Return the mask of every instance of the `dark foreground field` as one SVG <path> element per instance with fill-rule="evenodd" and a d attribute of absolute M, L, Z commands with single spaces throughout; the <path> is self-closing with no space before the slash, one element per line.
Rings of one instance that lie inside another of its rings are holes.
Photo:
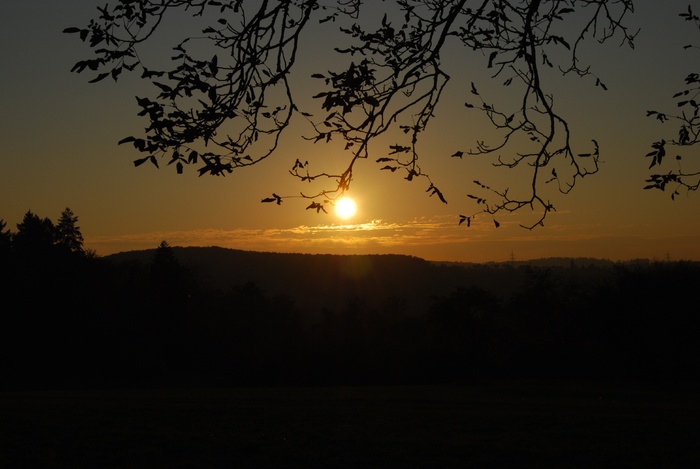
<path fill-rule="evenodd" d="M 202 467 L 610 467 L 700 467 L 700 401 L 697 387 L 679 389 L 628 385 L 623 386 L 549 383 L 499 384 L 463 386 L 267 388 L 17 392 L 0 395 L 0 466 L 4 468 L 23 467 L 107 468 Z"/>

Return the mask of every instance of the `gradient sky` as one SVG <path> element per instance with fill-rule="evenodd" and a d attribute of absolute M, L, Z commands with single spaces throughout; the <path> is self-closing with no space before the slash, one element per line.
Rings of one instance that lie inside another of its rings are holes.
<path fill-rule="evenodd" d="M 259 251 L 350 254 L 371 253 L 410 254 L 432 260 L 479 262 L 566 256 L 624 260 L 640 258 L 700 260 L 700 194 L 683 195 L 672 202 L 668 194 L 642 190 L 647 174 L 649 145 L 672 130 L 644 116 L 648 109 L 673 111 L 672 95 L 682 87 L 683 79 L 697 64 L 697 52 L 681 47 L 700 38 L 678 17 L 688 0 L 638 0 L 631 23 L 642 28 L 634 50 L 617 47 L 617 43 L 589 46 L 584 52 L 609 89 L 606 93 L 589 81 L 570 78 L 556 80 L 556 106 L 568 117 L 576 138 L 583 142 L 594 138 L 600 143 L 603 162 L 599 173 L 581 181 L 570 195 L 553 198 L 557 211 L 549 215 L 545 226 L 529 231 L 519 227 L 527 214 L 498 217 L 501 227 L 496 229 L 489 217 L 481 217 L 469 228 L 457 225 L 459 213 L 470 214 L 478 209 L 466 196 L 475 178 L 497 185 L 517 175 L 492 171 L 486 163 L 448 157 L 458 149 L 467 150 L 489 130 L 480 123 L 478 114 L 464 109 L 465 95 L 458 82 L 460 75 L 484 88 L 490 85 L 481 65 L 468 71 L 451 57 L 443 57 L 455 79 L 447 95 L 421 146 L 421 165 L 448 198 L 447 206 L 426 194 L 426 182 L 406 182 L 400 175 L 381 171 L 375 161 L 387 147 L 377 145 L 375 154 L 358 168 L 350 194 L 360 206 L 351 226 L 336 217 L 305 210 L 308 201 L 290 198 L 281 205 L 259 203 L 273 192 L 294 195 L 305 188 L 287 173 L 296 158 L 333 162 L 334 147 L 302 145 L 295 129 L 286 136 L 279 154 L 261 164 L 225 177 L 198 177 L 193 168 L 178 176 L 172 167 L 133 167 L 132 160 L 141 156 L 130 146 L 116 144 L 125 136 L 139 134 L 146 123 L 137 117 L 136 93 L 147 94 L 136 77 L 88 84 L 90 76 L 69 73 L 75 61 L 89 57 L 90 50 L 73 35 L 61 34 L 64 27 L 85 25 L 96 12 L 94 0 L 34 1 L 0 1 L 0 48 L 3 66 L 0 75 L 0 216 L 13 231 L 28 210 L 57 222 L 63 208 L 70 207 L 78 217 L 86 247 L 102 254 L 156 247 L 162 239 L 174 246 L 216 246 Z M 311 37 L 301 62 L 310 73 L 326 71 L 327 61 L 318 49 L 325 43 Z"/>

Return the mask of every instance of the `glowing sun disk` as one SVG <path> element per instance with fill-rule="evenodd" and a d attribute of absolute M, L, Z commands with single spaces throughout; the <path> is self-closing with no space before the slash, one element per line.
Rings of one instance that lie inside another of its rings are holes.
<path fill-rule="evenodd" d="M 335 212 L 337 216 L 343 219 L 348 219 L 352 217 L 356 212 L 357 208 L 355 202 L 351 199 L 347 197 L 344 197 L 335 203 Z"/>

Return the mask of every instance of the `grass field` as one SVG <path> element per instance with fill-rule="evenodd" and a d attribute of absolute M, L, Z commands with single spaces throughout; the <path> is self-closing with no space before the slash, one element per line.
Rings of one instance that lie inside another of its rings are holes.
<path fill-rule="evenodd" d="M 61 391 L 0 393 L 0 468 L 157 468 L 350 467 L 357 468 L 380 467 L 616 467 L 700 467 L 700 386 L 675 387 L 562 383 L 494 383 L 463 386 L 269 388 Z"/>

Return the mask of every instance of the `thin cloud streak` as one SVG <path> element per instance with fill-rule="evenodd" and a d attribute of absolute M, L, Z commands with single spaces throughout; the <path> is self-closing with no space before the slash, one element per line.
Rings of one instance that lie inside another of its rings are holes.
<path fill-rule="evenodd" d="M 117 236 L 86 236 L 86 244 L 100 254 L 108 254 L 122 250 L 143 249 L 157 246 L 163 240 L 174 246 L 219 246 L 240 249 L 275 251 L 291 251 L 296 247 L 312 244 L 316 246 L 323 244 L 349 246 L 374 245 L 385 246 L 400 246 L 434 244 L 449 244 L 468 241 L 470 232 L 454 223 L 454 217 L 449 217 L 450 222 L 438 219 L 430 220 L 424 219 L 411 221 L 404 223 L 389 223 L 382 220 L 373 220 L 367 223 L 336 225 L 332 224 L 311 226 L 304 225 L 288 228 L 248 229 L 221 230 L 213 229 L 142 233 Z"/>
<path fill-rule="evenodd" d="M 676 247 L 678 258 L 690 259 L 700 257 L 700 241 L 692 237 L 668 237 L 661 239 L 645 236 L 643 230 L 636 230 L 640 235 L 624 237 L 624 241 L 601 226 L 573 225 L 550 226 L 546 232 L 524 230 L 515 223 L 504 223 L 497 229 L 487 223 L 473 224 L 470 228 L 456 224 L 453 216 L 437 216 L 433 218 L 415 219 L 404 223 L 388 222 L 378 219 L 365 223 L 338 225 L 330 224 L 311 226 L 303 225 L 289 228 L 239 229 L 230 230 L 214 229 L 142 233 L 117 236 L 86 236 L 86 247 L 93 249 L 101 256 L 118 252 L 154 248 L 164 239 L 172 246 L 212 246 L 253 251 L 342 254 L 381 254 L 392 253 L 413 255 L 431 260 L 446 260 L 480 262 L 507 259 L 505 254 L 499 259 L 488 258 L 484 246 L 498 243 L 518 251 L 519 259 L 561 256 L 565 249 L 571 249 L 570 257 L 595 257 L 616 260 L 661 256 L 672 246 Z"/>

